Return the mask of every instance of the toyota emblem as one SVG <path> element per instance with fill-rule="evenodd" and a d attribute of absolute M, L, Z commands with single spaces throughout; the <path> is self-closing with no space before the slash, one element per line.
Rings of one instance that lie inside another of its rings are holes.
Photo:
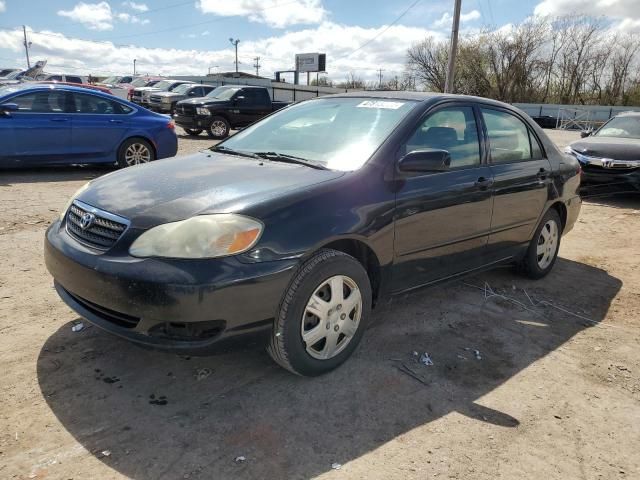
<path fill-rule="evenodd" d="M 84 230 L 90 228 L 93 224 L 96 218 L 94 214 L 87 212 L 86 212 L 81 216 L 80 221 L 80 227 Z"/>

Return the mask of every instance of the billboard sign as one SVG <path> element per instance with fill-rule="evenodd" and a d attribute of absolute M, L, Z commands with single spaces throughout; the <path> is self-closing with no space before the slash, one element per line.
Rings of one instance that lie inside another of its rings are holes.
<path fill-rule="evenodd" d="M 316 53 L 304 53 L 302 54 L 296 54 L 295 59 L 296 70 L 299 72 L 324 72 L 326 69 L 326 54 Z"/>

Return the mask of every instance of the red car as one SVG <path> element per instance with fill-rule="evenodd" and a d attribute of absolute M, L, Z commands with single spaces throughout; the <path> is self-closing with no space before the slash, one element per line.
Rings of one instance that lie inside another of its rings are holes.
<path fill-rule="evenodd" d="M 33 83 L 45 84 L 49 84 L 64 85 L 73 86 L 95 90 L 109 94 L 113 94 L 108 88 L 100 86 L 88 84 L 80 84 L 68 82 L 52 81 L 39 81 Z"/>

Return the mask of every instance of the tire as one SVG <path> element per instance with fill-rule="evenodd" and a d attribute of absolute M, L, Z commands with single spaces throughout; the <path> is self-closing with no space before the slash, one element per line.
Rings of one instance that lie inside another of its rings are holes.
<path fill-rule="evenodd" d="M 211 138 L 218 139 L 222 139 L 226 138 L 229 134 L 231 128 L 230 124 L 226 118 L 219 116 L 214 116 L 211 123 L 207 129 L 207 133 Z"/>
<path fill-rule="evenodd" d="M 124 168 L 135 165 L 150 162 L 156 159 L 155 151 L 149 142 L 141 138 L 136 137 L 125 140 L 121 145 L 118 151 L 117 163 L 120 168 Z"/>
<path fill-rule="evenodd" d="M 370 317 L 372 301 L 371 284 L 366 271 L 356 259 L 339 251 L 324 249 L 316 253 L 299 268 L 282 299 L 267 350 L 276 363 L 293 373 L 303 376 L 316 376 L 329 372 L 343 363 L 354 351 L 361 339 Z M 333 286 L 342 285 L 342 295 L 336 296 Z M 310 313 L 310 309 L 316 312 L 325 312 L 325 316 Z"/>
<path fill-rule="evenodd" d="M 197 136 L 201 134 L 203 130 L 201 129 L 190 129 L 184 128 L 184 131 L 189 135 L 193 136 Z"/>
<path fill-rule="evenodd" d="M 543 217 L 538 226 L 530 243 L 525 256 L 518 266 L 521 273 L 533 279 L 540 279 L 547 275 L 552 269 L 556 261 L 560 245 L 562 233 L 562 222 L 558 213 L 555 209 L 551 208 L 547 212 Z"/>

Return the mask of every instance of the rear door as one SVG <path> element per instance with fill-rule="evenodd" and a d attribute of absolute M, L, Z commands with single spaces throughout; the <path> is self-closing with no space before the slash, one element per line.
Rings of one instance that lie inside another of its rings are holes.
<path fill-rule="evenodd" d="M 551 169 L 550 163 L 546 157 L 540 143 L 531 128 L 516 114 L 506 110 L 483 106 L 481 109 L 489 153 L 490 167 L 494 182 L 494 204 L 489 241 L 489 254 L 494 258 L 507 256 L 513 253 L 515 248 L 529 241 L 549 196 Z"/>
<path fill-rule="evenodd" d="M 6 158 L 7 163 L 14 165 L 32 166 L 66 162 L 71 151 L 71 117 L 68 113 L 67 95 L 65 91 L 56 89 L 34 91 L 7 99 L 4 103 L 14 103 L 18 105 L 18 111 L 12 112 L 1 119 L 3 132 L 3 136 L 11 135 L 13 144 Z"/>
<path fill-rule="evenodd" d="M 422 119 L 414 132 L 399 151 L 399 157 L 413 150 L 429 148 L 447 150 L 451 157 L 451 168 L 446 172 L 409 174 L 399 173 L 401 187 L 397 193 L 395 219 L 395 258 L 393 276 L 394 292 L 424 284 L 481 266 L 485 261 L 485 250 L 490 229 L 492 208 L 490 168 L 485 164 L 478 124 L 478 114 L 473 105 L 459 103 L 441 107 Z"/>
<path fill-rule="evenodd" d="M 73 156 L 80 161 L 115 162 L 117 149 L 124 139 L 130 124 L 130 115 L 134 110 L 116 101 L 88 93 L 80 93 L 72 92 L 72 97 L 74 110 L 72 116 L 72 148 Z"/>

